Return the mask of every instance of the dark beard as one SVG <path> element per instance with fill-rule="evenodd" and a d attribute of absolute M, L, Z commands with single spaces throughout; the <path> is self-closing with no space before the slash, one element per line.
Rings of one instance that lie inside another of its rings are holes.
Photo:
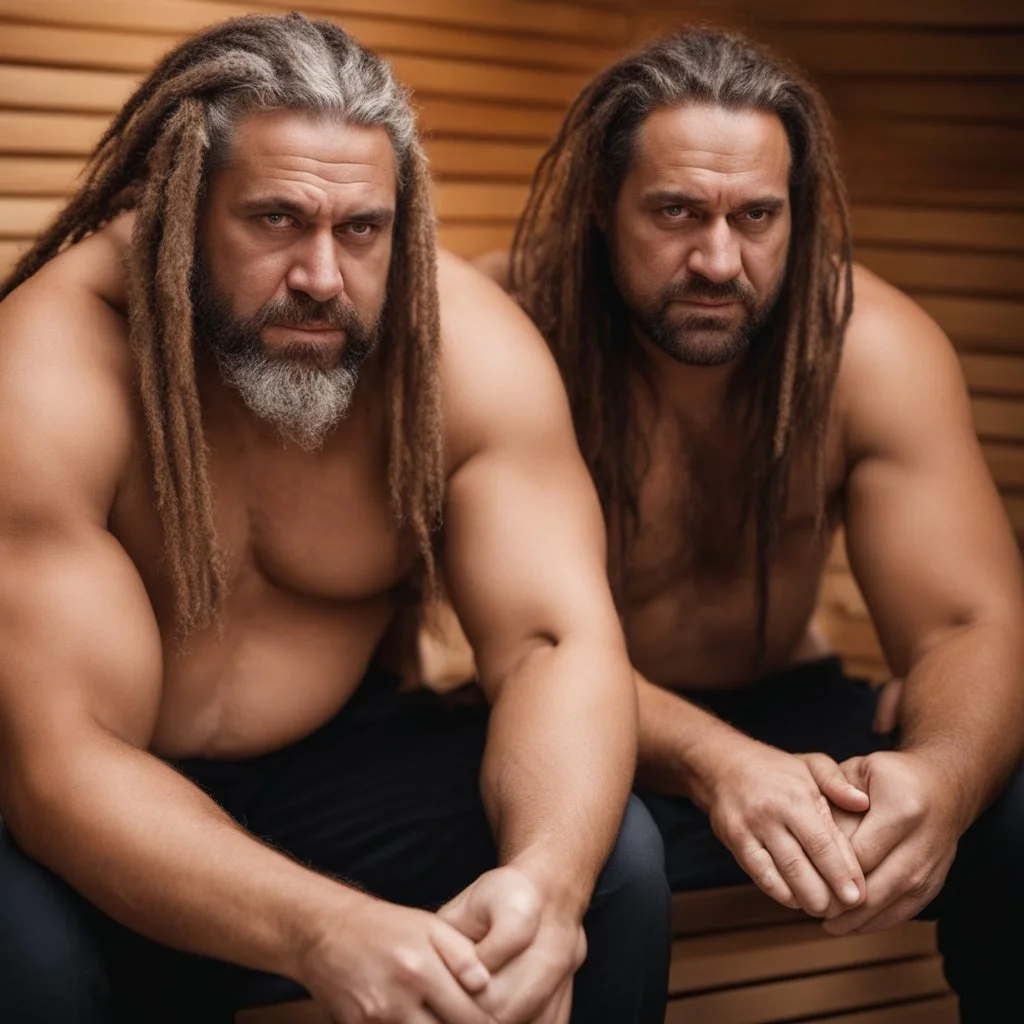
<path fill-rule="evenodd" d="M 782 282 L 763 300 L 750 288 L 734 280 L 719 285 L 698 275 L 691 275 L 684 283 L 672 282 L 663 289 L 652 303 L 644 306 L 631 305 L 630 314 L 635 322 L 658 348 L 680 363 L 695 366 L 716 366 L 735 361 L 745 356 L 754 340 L 762 331 L 769 320 L 777 301 Z M 738 301 L 747 315 L 737 327 L 730 329 L 721 318 L 710 314 L 692 313 L 675 322 L 668 319 L 667 310 L 670 303 L 679 300 Z"/>
<path fill-rule="evenodd" d="M 300 293 L 268 302 L 247 319 L 235 315 L 228 300 L 217 292 L 207 267 L 197 264 L 192 287 L 195 331 L 199 345 L 215 358 L 224 381 L 236 390 L 252 413 L 276 427 L 284 437 L 311 451 L 321 446 L 330 430 L 348 413 L 363 362 L 374 351 L 380 334 L 380 318 L 367 325 L 351 306 L 339 299 L 321 303 Z M 324 352 L 321 348 L 297 344 L 270 355 L 265 349 L 260 333 L 267 325 L 279 323 L 312 323 L 344 331 L 347 339 L 340 353 Z"/>

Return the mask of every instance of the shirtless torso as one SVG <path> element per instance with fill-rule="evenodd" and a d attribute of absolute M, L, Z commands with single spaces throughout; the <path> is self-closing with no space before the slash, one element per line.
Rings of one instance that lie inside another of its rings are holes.
<path fill-rule="evenodd" d="M 387 339 L 363 361 L 350 407 L 319 447 L 302 448 L 251 411 L 204 351 L 196 357 L 196 380 L 227 591 L 219 621 L 183 636 L 178 623 L 127 324 L 123 266 L 132 220 L 126 215 L 54 257 L 6 297 L 0 310 L 0 557 L 5 567 L 0 594 L 0 718 L 2 830 L 116 920 L 165 944 L 291 976 L 346 1020 L 357 1003 L 411 1015 L 435 996 L 459 1006 L 452 1019 L 477 1021 L 492 1011 L 566 1018 L 581 950 L 582 917 L 621 820 L 635 751 L 635 698 L 604 572 L 603 531 L 597 502 L 574 444 L 564 392 L 545 345 L 513 303 L 475 270 L 448 254 L 439 256 L 441 442 L 444 460 L 443 560 L 450 590 L 477 650 L 492 716 L 480 785 L 502 864 L 476 898 L 494 924 L 532 906 L 531 933 L 491 969 L 493 985 L 473 1003 L 488 975 L 468 939 L 452 921 L 378 901 L 289 860 L 250 837 L 163 759 L 238 759 L 281 748 L 313 732 L 345 705 L 363 678 L 419 557 L 412 531 L 396 524 L 390 507 L 382 368 Z M 337 297 L 371 317 L 386 293 L 396 201 L 394 152 L 384 128 L 328 123 L 291 110 L 254 113 L 236 127 L 231 158 L 216 170 L 202 220 L 208 271 L 242 318 L 278 298 L 300 293 L 324 306 Z M 259 338 L 264 347 L 312 346 L 353 335 L 307 320 L 270 319 Z M 419 957 L 423 970 L 402 974 L 406 954 Z M 531 953 L 498 981 L 499 970 L 526 949 Z"/>

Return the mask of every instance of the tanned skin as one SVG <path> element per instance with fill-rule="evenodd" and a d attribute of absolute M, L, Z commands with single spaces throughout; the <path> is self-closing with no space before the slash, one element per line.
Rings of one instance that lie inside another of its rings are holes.
<path fill-rule="evenodd" d="M 393 595 L 414 564 L 415 542 L 394 527 L 389 511 L 377 356 L 365 363 L 350 413 L 318 452 L 303 452 L 254 417 L 209 365 L 198 370 L 219 534 L 231 582 L 222 622 L 179 643 L 128 343 L 120 262 L 131 230 L 126 217 L 52 260 L 0 306 L 0 646 L 0 792 L 5 824 L 23 847 L 120 922 L 166 944 L 290 976 L 306 986 L 336 1019 L 485 1024 L 495 1019 L 559 1024 L 568 1018 L 573 973 L 586 949 L 580 921 L 621 819 L 635 759 L 636 702 L 625 648 L 605 580 L 603 526 L 595 495 L 577 450 L 561 382 L 541 337 L 499 288 L 450 255 L 440 260 L 446 494 L 443 567 L 453 603 L 475 647 L 482 686 L 493 707 L 481 783 L 501 862 L 437 915 L 388 904 L 300 866 L 254 839 L 161 758 L 252 756 L 291 743 L 329 720 L 353 694 L 393 612 Z M 395 158 L 386 132 L 278 112 L 253 115 L 239 126 L 230 160 L 213 178 L 200 232 L 213 279 L 241 317 L 290 289 L 323 301 L 342 295 L 368 321 L 383 304 L 396 197 Z M 344 346 L 342 332 L 312 333 L 294 326 L 266 328 L 264 343 Z"/>
<path fill-rule="evenodd" d="M 867 601 L 893 673 L 904 681 L 898 711 L 901 749 L 836 764 L 820 752 L 795 756 L 754 741 L 679 696 L 678 689 L 736 689 L 749 683 L 756 652 L 755 544 L 751 529 L 740 543 L 715 524 L 728 521 L 738 455 L 725 394 L 736 365 L 696 366 L 679 363 L 636 330 L 632 339 L 653 363 L 653 393 L 637 378 L 632 381 L 652 459 L 641 491 L 639 540 L 632 552 L 623 613 L 640 702 L 640 778 L 654 789 L 691 798 L 708 813 L 716 833 L 758 885 L 776 900 L 825 919 L 832 934 L 880 929 L 916 915 L 942 887 L 960 836 L 996 793 L 1024 748 L 1024 607 L 1019 550 L 973 430 L 969 400 L 955 352 L 940 328 L 911 300 L 864 269 L 856 267 L 854 303 L 829 424 L 825 469 L 830 526 L 844 525 L 851 567 Z M 781 123 L 771 114 L 692 105 L 658 110 L 645 122 L 608 226 L 624 296 L 650 298 L 667 282 L 694 273 L 720 284 L 736 279 L 764 296 L 781 277 L 791 239 L 788 192 L 789 148 Z M 789 503 L 771 570 L 764 671 L 770 673 L 828 653 L 812 619 L 832 536 L 815 532 L 813 460 L 803 451 L 794 460 Z M 735 325 L 744 314 L 738 305 L 698 309 L 683 302 L 675 315 L 699 312 Z M 490 253 L 477 263 L 503 284 L 508 257 Z"/>

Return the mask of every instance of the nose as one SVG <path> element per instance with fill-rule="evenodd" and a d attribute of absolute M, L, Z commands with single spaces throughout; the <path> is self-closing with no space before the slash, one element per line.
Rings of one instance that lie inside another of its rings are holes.
<path fill-rule="evenodd" d="M 687 269 L 700 275 L 710 281 L 723 284 L 736 278 L 740 273 L 742 267 L 739 242 L 726 218 L 720 217 L 709 221 L 702 231 L 688 257 Z"/>
<path fill-rule="evenodd" d="M 336 240 L 331 232 L 317 232 L 305 241 L 303 247 L 298 251 L 286 277 L 286 283 L 291 290 L 301 292 L 318 302 L 326 302 L 339 296 L 344 292 L 344 281 L 338 261 Z"/>

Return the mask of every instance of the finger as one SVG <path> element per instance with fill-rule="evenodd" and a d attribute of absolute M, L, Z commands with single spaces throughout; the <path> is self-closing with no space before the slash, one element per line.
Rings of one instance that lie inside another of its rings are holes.
<path fill-rule="evenodd" d="M 876 871 L 883 862 L 913 829 L 913 824 L 897 815 L 883 814 L 880 809 L 865 815 L 862 821 L 851 837 L 850 841 L 854 854 L 866 875 Z"/>
<path fill-rule="evenodd" d="M 430 935 L 431 943 L 448 969 L 468 993 L 475 994 L 484 989 L 491 979 L 491 974 L 481 960 L 473 942 L 454 927 L 442 922 Z"/>
<path fill-rule="evenodd" d="M 749 844 L 736 851 L 737 860 L 743 869 L 760 889 L 777 902 L 792 909 L 799 909 L 799 904 L 792 891 L 780 875 L 771 854 L 752 836 Z"/>
<path fill-rule="evenodd" d="M 494 1019 L 460 984 L 441 959 L 434 962 L 434 967 L 426 977 L 422 989 L 425 1008 L 438 1017 L 445 1024 L 494 1024 Z"/>
<path fill-rule="evenodd" d="M 477 945 L 477 956 L 492 973 L 499 970 L 530 947 L 537 934 L 540 923 L 540 908 L 531 900 L 516 892 L 492 908 L 490 914 L 490 929 Z"/>
<path fill-rule="evenodd" d="M 791 823 L 790 830 L 809 860 L 816 875 L 823 879 L 829 890 L 846 906 L 855 906 L 862 902 L 865 894 L 864 875 L 850 840 L 837 825 L 826 807 L 820 815 L 800 818 Z M 820 907 L 820 914 L 825 914 L 828 904 Z"/>
<path fill-rule="evenodd" d="M 474 943 L 483 939 L 490 929 L 491 923 L 488 905 L 484 900 L 477 901 L 472 898 L 473 891 L 471 886 L 457 895 L 437 911 L 437 916 L 443 921 L 455 928 Z"/>
<path fill-rule="evenodd" d="M 919 859 L 909 848 L 905 847 L 885 860 L 879 868 L 868 876 L 868 898 L 862 906 L 849 911 L 829 923 L 828 932 L 837 935 L 877 931 L 913 918 L 935 897 L 945 880 L 946 872 L 941 866 L 935 865 L 926 873 L 922 874 Z"/>
<path fill-rule="evenodd" d="M 820 917 L 826 913 L 831 899 L 831 889 L 813 865 L 802 843 L 789 830 L 781 830 L 765 837 L 765 846 L 772 858 L 778 871 L 790 889 L 801 908 L 810 915 Z"/>
<path fill-rule="evenodd" d="M 884 685 L 879 696 L 872 726 L 873 731 L 880 735 L 887 735 L 896 728 L 904 681 L 900 678 L 893 678 Z"/>
<path fill-rule="evenodd" d="M 870 802 L 867 792 L 850 781 L 836 762 L 825 754 L 810 754 L 803 757 L 814 780 L 822 794 L 832 802 L 844 810 L 852 812 L 863 812 L 867 810 Z"/>

